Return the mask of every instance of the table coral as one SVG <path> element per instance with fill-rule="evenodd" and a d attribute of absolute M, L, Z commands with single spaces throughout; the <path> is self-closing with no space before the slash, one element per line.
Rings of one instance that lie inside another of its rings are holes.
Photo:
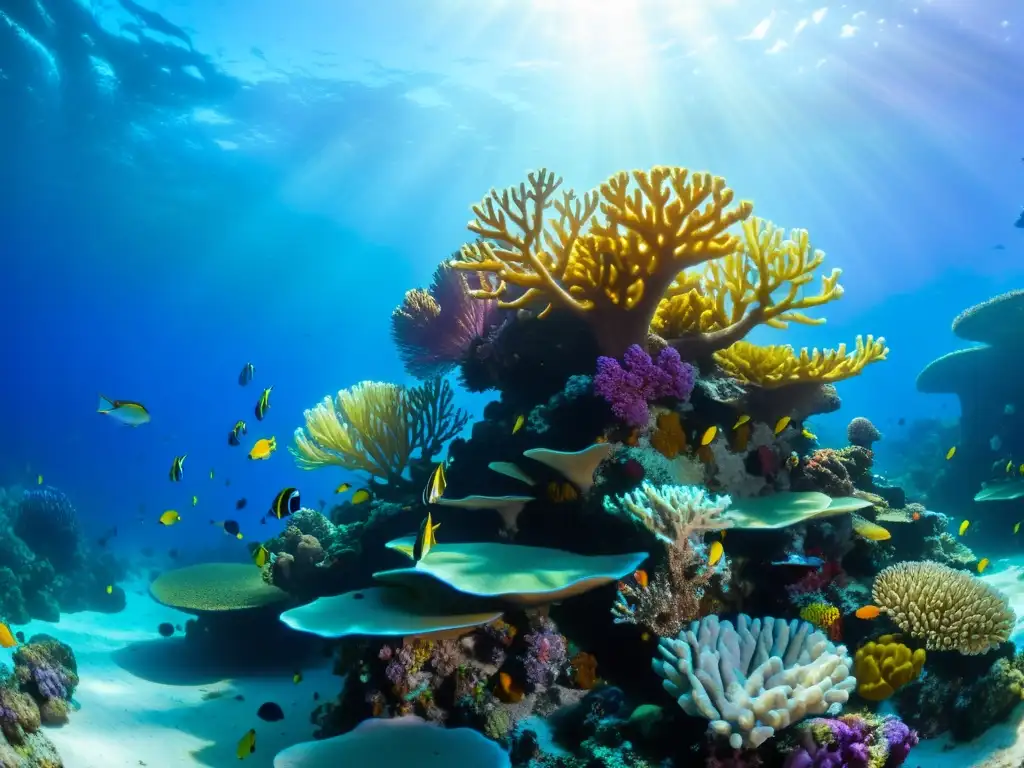
<path fill-rule="evenodd" d="M 653 662 L 654 671 L 663 679 L 663 685 L 688 715 L 708 718 L 710 732 L 727 738 L 732 748 L 755 747 L 807 715 L 822 714 L 831 707 L 844 705 L 857 682 L 850 672 L 852 662 L 844 646 L 835 646 L 808 622 L 768 618 L 755 620 L 741 613 L 735 624 L 712 615 L 692 624 L 676 638 L 661 638 L 658 656 Z"/>

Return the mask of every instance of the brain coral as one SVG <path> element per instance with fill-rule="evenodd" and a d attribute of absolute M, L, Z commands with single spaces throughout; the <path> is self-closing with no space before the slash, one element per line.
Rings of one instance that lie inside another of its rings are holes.
<path fill-rule="evenodd" d="M 160 575 L 150 586 L 151 594 L 159 603 L 188 612 L 200 613 L 230 611 L 261 607 L 288 599 L 287 593 L 264 582 L 260 570 L 247 564 L 229 563 L 210 563 L 177 569 Z"/>
<path fill-rule="evenodd" d="M 932 561 L 896 563 L 877 574 L 872 590 L 874 602 L 904 631 L 924 641 L 928 650 L 955 650 L 968 655 L 983 653 L 1009 639 L 1015 620 L 1015 615 L 1004 595 L 971 574 Z"/>

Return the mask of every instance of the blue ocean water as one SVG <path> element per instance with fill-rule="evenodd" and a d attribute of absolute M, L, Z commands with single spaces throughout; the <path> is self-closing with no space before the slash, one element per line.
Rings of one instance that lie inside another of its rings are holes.
<path fill-rule="evenodd" d="M 389 315 L 408 289 L 427 285 L 436 266 L 465 241 L 469 208 L 492 188 L 518 184 L 528 169 L 550 167 L 578 190 L 591 189 L 616 170 L 678 164 L 721 174 L 760 214 L 786 227 L 806 227 L 831 266 L 843 269 L 844 298 L 824 308 L 827 325 L 755 330 L 752 341 L 827 348 L 867 333 L 886 336 L 890 358 L 840 386 L 843 410 L 811 421 L 823 444 L 843 444 L 848 418 L 863 414 L 894 438 L 915 418 L 956 419 L 957 398 L 916 393 L 914 378 L 929 361 L 959 346 L 948 325 L 963 308 L 1020 285 L 1024 276 L 1024 230 L 1013 227 L 1024 203 L 1024 6 L 1015 0 L 863 0 L 840 4 L 794 0 L 490 0 L 383 0 L 374 4 L 256 0 L 0 0 L 0 357 L 0 486 L 53 484 L 71 496 L 91 536 L 118 527 L 112 551 L 179 548 L 187 559 L 245 559 L 247 550 L 208 521 L 237 518 L 248 538 L 266 538 L 284 526 L 259 520 L 279 489 L 300 485 L 306 506 L 331 505 L 343 471 L 302 472 L 286 451 L 305 408 L 363 379 L 410 383 L 390 338 Z M 153 422 L 136 430 L 96 414 L 98 394 L 145 403 Z M 268 462 L 246 458 L 251 439 L 275 436 L 279 447 Z M 250 442 L 231 448 L 226 436 L 237 419 L 247 420 Z M 252 413 L 260 392 L 273 385 L 271 408 L 262 422 Z M 458 403 L 478 417 L 488 398 L 459 392 Z M 183 523 L 166 529 L 155 522 L 164 509 L 179 509 Z M 167 480 L 172 459 L 187 453 L 182 483 Z M 239 387 L 237 374 L 248 360 L 256 366 L 253 382 Z M 881 442 L 878 465 L 900 460 Z"/>

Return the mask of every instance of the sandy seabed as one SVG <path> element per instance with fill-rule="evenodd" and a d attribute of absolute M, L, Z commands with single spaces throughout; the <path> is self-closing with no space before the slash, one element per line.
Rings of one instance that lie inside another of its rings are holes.
<path fill-rule="evenodd" d="M 317 659 L 318 669 L 302 668 L 303 681 L 293 683 L 294 665 L 284 659 L 279 669 L 250 669 L 206 661 L 191 650 L 180 635 L 163 639 L 156 630 L 162 621 L 183 626 L 190 616 L 155 603 L 142 586 L 126 585 L 127 609 L 115 615 L 86 612 L 64 615 L 58 623 L 38 622 L 16 627 L 28 637 L 45 632 L 72 646 L 76 655 L 81 683 L 74 696 L 81 709 L 72 713 L 68 726 L 44 729 L 58 749 L 66 768 L 175 768 L 179 766 L 244 766 L 248 768 L 269 768 L 277 751 L 313 737 L 310 715 L 315 706 L 314 691 L 324 700 L 332 700 L 340 688 L 341 679 L 330 674 L 327 659 Z M 237 742 L 250 727 L 257 729 L 257 750 L 242 762 L 235 757 Z M 272 724 L 259 719 L 255 712 L 266 701 L 278 702 L 285 714 L 284 720 Z M 10 651 L 0 650 L 0 660 L 10 664 Z"/>

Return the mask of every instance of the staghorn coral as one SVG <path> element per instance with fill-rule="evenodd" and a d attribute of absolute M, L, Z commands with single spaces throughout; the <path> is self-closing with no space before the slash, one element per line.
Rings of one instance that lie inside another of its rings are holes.
<path fill-rule="evenodd" d="M 401 305 L 394 310 L 391 317 L 392 335 L 407 372 L 420 379 L 429 379 L 446 374 L 464 359 L 476 340 L 484 338 L 491 329 L 500 323 L 500 312 L 495 301 L 486 300 L 476 301 L 470 295 L 469 274 L 455 270 L 444 262 L 435 271 L 429 290 L 418 289 L 407 291 Z"/>
<path fill-rule="evenodd" d="M 926 659 L 926 651 L 920 648 L 913 651 L 901 642 L 899 635 L 881 635 L 877 640 L 866 643 L 856 651 L 854 661 L 854 673 L 858 683 L 857 693 L 863 698 L 872 701 L 881 701 L 889 698 L 901 687 L 915 680 L 919 677 Z"/>
<path fill-rule="evenodd" d="M 872 590 L 874 602 L 905 632 L 924 641 L 927 650 L 955 650 L 967 655 L 984 653 L 1009 639 L 1016 617 L 1005 596 L 983 581 L 967 573 L 931 561 L 898 563 L 885 569 L 876 576 Z"/>
<path fill-rule="evenodd" d="M 655 362 L 639 345 L 633 345 L 625 352 L 621 366 L 617 359 L 602 356 L 597 359 L 597 372 L 593 380 L 594 391 L 610 404 L 614 415 L 629 426 L 638 428 L 647 426 L 650 415 L 648 406 L 652 402 L 666 398 L 687 399 L 694 387 L 695 372 L 692 366 L 681 361 L 678 352 L 670 347 L 660 351 Z"/>
<path fill-rule="evenodd" d="M 656 166 L 649 171 L 619 172 L 581 198 L 568 189 L 555 198 L 563 179 L 544 169 L 528 174 L 527 182 L 501 192 L 494 190 L 472 210 L 475 216 L 468 228 L 482 239 L 461 248 L 461 259 L 451 263 L 457 269 L 494 274 L 497 286 L 472 292 L 477 299 L 497 299 L 500 307 L 509 309 L 538 308 L 543 317 L 557 306 L 587 317 L 606 355 L 620 357 L 630 345 L 644 343 L 658 304 L 681 271 L 736 251 L 741 241 L 727 230 L 750 215 L 753 206 L 747 201 L 732 207 L 734 194 L 722 178 L 677 167 Z M 714 348 L 734 340 L 725 331 L 700 337 Z"/>
<path fill-rule="evenodd" d="M 847 427 L 847 437 L 848 441 L 852 446 L 856 446 L 870 450 L 875 442 L 881 440 L 882 436 L 879 431 L 870 420 L 864 417 L 856 417 L 850 421 Z"/>
<path fill-rule="evenodd" d="M 712 615 L 692 624 L 676 638 L 662 638 L 659 643 L 659 656 L 651 664 L 666 688 L 688 715 L 708 718 L 710 732 L 728 739 L 732 748 L 756 747 L 786 727 L 808 715 L 821 714 L 832 707 L 845 704 L 857 681 L 848 673 L 853 664 L 844 646 L 835 646 L 808 622 L 769 618 L 754 619 L 740 613 L 735 625 Z"/>
<path fill-rule="evenodd" d="M 834 383 L 859 375 L 867 365 L 886 359 L 889 350 L 880 336 L 877 340 L 871 335 L 865 337 L 857 336 L 855 351 L 847 353 L 845 343 L 836 348 L 822 351 L 803 348 L 798 353 L 789 345 L 758 346 L 742 340 L 714 354 L 714 360 L 727 375 L 743 383 L 771 389 L 799 383 Z"/>
<path fill-rule="evenodd" d="M 335 399 L 328 397 L 315 407 L 305 411 L 306 426 L 295 431 L 295 444 L 290 449 L 302 469 L 316 469 L 332 465 L 351 470 L 364 471 L 393 485 L 401 486 L 407 483 L 403 475 L 418 450 L 420 461 L 428 462 L 444 443 L 460 432 L 468 422 L 469 415 L 453 405 L 453 393 L 447 381 L 436 379 L 412 390 L 389 383 L 365 381 L 338 393 Z"/>

